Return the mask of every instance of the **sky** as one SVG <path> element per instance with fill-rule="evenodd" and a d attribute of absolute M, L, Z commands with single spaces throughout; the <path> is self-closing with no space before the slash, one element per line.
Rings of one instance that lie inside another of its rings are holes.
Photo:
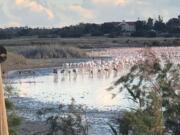
<path fill-rule="evenodd" d="M 39 27 L 46 27 L 50 28 L 55 27 L 61 27 L 70 25 L 74 25 L 82 22 L 85 23 L 99 23 L 125 20 L 130 21 L 136 21 L 139 17 L 139 19 L 146 20 L 148 17 L 157 18 L 160 14 L 166 22 L 169 18 L 176 17 L 180 14 L 180 0 L 0 0 L 0 27 L 16 27 L 20 26 Z"/>

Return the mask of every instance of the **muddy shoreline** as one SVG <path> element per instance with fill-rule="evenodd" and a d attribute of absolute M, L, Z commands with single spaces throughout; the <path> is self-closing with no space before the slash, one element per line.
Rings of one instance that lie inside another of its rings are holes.
<path fill-rule="evenodd" d="M 31 102 L 33 99 L 20 98 L 16 97 L 11 97 L 10 99 L 14 104 L 15 105 L 17 110 L 17 114 L 21 117 L 22 121 L 21 125 L 18 127 L 17 131 L 17 135 L 46 135 L 50 129 L 50 125 L 46 121 L 49 116 L 57 115 L 61 116 L 65 113 L 69 113 L 65 106 L 64 109 L 59 111 L 59 105 L 53 104 L 48 104 L 35 101 Z M 92 109 L 90 110 L 85 110 L 87 111 L 81 114 L 85 115 L 89 125 L 90 125 L 89 129 L 90 135 L 99 135 L 99 133 L 103 133 L 103 135 L 110 135 L 110 129 L 108 125 L 106 124 L 115 118 L 122 116 L 123 112 L 123 110 L 119 110 L 115 111 L 116 110 L 110 111 L 112 110 L 103 111 Z M 43 110 L 46 112 L 42 115 L 37 112 L 41 110 L 41 112 Z M 60 131 L 58 135 L 63 135 Z"/>

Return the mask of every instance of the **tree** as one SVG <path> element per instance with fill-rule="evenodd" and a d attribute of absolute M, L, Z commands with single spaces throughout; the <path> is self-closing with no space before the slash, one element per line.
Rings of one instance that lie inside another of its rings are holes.
<path fill-rule="evenodd" d="M 154 26 L 153 19 L 152 18 L 148 18 L 147 25 L 148 30 L 154 29 L 153 28 L 153 24 Z"/>
<path fill-rule="evenodd" d="M 110 22 L 108 23 L 103 23 L 101 26 L 101 32 L 105 34 L 111 34 L 112 36 L 115 35 L 116 36 L 117 34 L 118 36 L 121 31 L 121 26 L 119 26 L 119 23 L 114 22 Z"/>
<path fill-rule="evenodd" d="M 164 22 L 163 23 L 163 18 L 160 16 L 158 16 L 158 20 L 155 21 L 154 28 L 156 30 L 159 32 L 166 32 L 166 26 Z"/>
<path fill-rule="evenodd" d="M 132 32 L 132 36 L 139 37 L 143 37 L 147 35 L 147 28 L 146 21 L 142 21 L 138 20 L 138 22 L 137 20 L 135 24 L 136 28 L 136 30 L 133 34 Z"/>
<path fill-rule="evenodd" d="M 173 18 L 169 20 L 166 24 L 167 28 L 170 33 L 179 33 L 180 31 L 180 27 L 179 29 L 180 24 L 180 20 L 177 18 Z"/>
<path fill-rule="evenodd" d="M 147 22 L 143 21 L 138 20 L 136 23 L 136 31 L 143 31 L 147 29 L 146 24 L 146 23 Z"/>
<path fill-rule="evenodd" d="M 131 131 L 135 135 L 145 135 L 143 134 L 150 135 L 154 134 L 157 135 L 162 135 L 164 129 L 173 131 L 174 135 L 179 135 L 180 133 L 180 91 L 180 66 L 171 64 L 170 62 L 163 57 L 164 61 L 161 61 L 156 57 L 154 52 L 150 49 L 146 49 L 144 53 L 145 60 L 132 67 L 130 71 L 127 75 L 123 76 L 114 83 L 115 87 L 120 85 L 122 89 L 128 91 L 130 97 L 138 107 L 134 108 L 130 111 L 126 111 L 123 116 L 123 117 L 119 119 L 119 131 L 125 135 Z M 124 123 L 128 129 L 124 130 Z M 125 120 L 125 123 L 121 122 Z"/>

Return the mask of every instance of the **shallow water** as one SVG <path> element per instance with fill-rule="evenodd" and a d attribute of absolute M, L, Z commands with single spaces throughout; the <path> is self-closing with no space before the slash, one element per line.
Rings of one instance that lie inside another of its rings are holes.
<path fill-rule="evenodd" d="M 63 104 L 70 104 L 72 99 L 74 99 L 77 105 L 83 105 L 90 109 L 107 110 L 116 110 L 116 109 L 129 107 L 129 102 L 126 98 L 126 92 L 122 92 L 118 94 L 117 93 L 119 89 L 111 91 L 107 91 L 107 88 L 112 85 L 112 83 L 118 79 L 118 77 L 115 77 L 113 72 L 109 75 L 103 75 L 105 74 L 97 75 L 97 74 L 92 76 L 87 72 L 80 73 L 74 74 L 68 75 L 70 74 L 63 74 L 59 72 L 56 74 L 53 73 L 53 69 L 37 69 L 39 70 L 35 70 L 35 73 L 39 75 L 32 76 L 28 76 L 16 75 L 18 73 L 11 74 L 11 76 L 17 76 L 14 78 L 10 78 L 10 79 L 6 81 L 8 82 L 15 88 L 16 88 L 18 95 L 21 97 L 31 98 L 37 101 L 44 102 L 42 103 Z M 114 93 L 118 95 L 117 96 L 113 98 Z"/>
<path fill-rule="evenodd" d="M 70 75 L 66 74 L 61 74 L 59 71 L 58 74 L 54 74 L 52 68 L 47 69 L 40 69 L 34 70 L 37 75 L 31 76 L 17 75 L 17 71 L 12 72 L 9 76 L 9 79 L 6 80 L 6 83 L 10 83 L 16 90 L 18 94 L 19 98 L 12 98 L 12 100 L 19 109 L 20 107 L 19 114 L 21 116 L 28 120 L 37 121 L 37 111 L 43 108 L 55 108 L 51 112 L 46 114 L 44 120 L 49 116 L 57 113 L 57 109 L 59 104 L 64 104 L 66 105 L 71 104 L 72 98 L 75 100 L 76 105 L 82 105 L 87 107 L 87 115 L 86 113 L 87 120 L 90 125 L 89 131 L 91 135 L 110 135 L 111 133 L 110 129 L 107 124 L 111 118 L 119 115 L 118 109 L 124 109 L 130 106 L 130 102 L 126 99 L 126 92 L 122 92 L 118 94 L 117 93 L 119 89 L 111 91 L 107 91 L 107 89 L 111 84 L 119 78 L 115 77 L 113 72 L 109 75 L 102 74 L 100 75 L 96 74 L 92 76 L 87 72 L 79 72 L 77 75 L 73 74 Z M 113 94 L 117 94 L 113 99 Z"/>

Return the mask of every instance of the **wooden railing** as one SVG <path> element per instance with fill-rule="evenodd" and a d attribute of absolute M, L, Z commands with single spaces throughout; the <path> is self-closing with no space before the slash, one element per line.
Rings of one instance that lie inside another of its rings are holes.
<path fill-rule="evenodd" d="M 1 64 L 0 66 L 0 135 L 9 135 L 8 127 L 7 116 L 6 108 L 5 103 L 4 91 L 3 86 L 2 77 L 1 68 Z M 0 46 L 0 63 L 4 62 L 5 61 L 7 56 L 7 52 L 6 52 L 5 48 Z"/>

